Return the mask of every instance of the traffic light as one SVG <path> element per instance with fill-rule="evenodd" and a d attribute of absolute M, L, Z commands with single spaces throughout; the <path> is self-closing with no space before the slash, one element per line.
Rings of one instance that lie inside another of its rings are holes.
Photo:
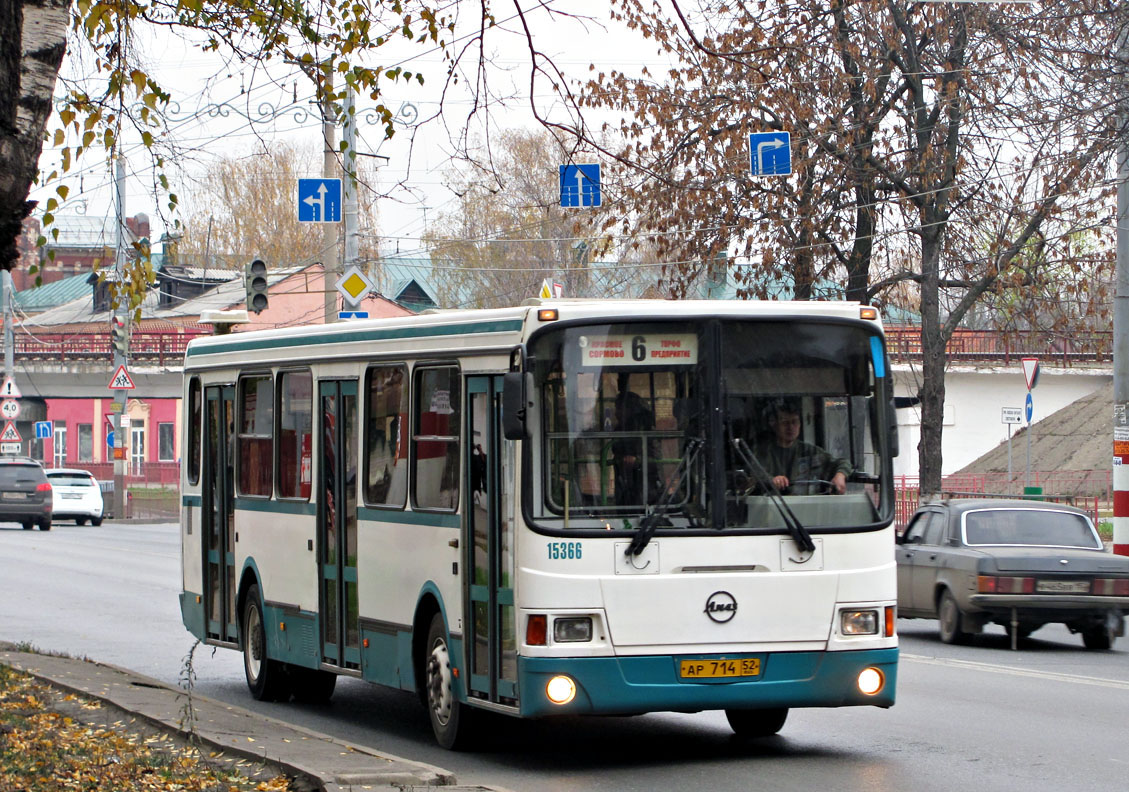
<path fill-rule="evenodd" d="M 111 316 L 111 330 L 112 348 L 115 354 L 120 355 L 123 359 L 127 357 L 129 340 L 128 335 L 128 330 L 124 321 L 121 317 Z"/>
<path fill-rule="evenodd" d="M 267 268 L 265 262 L 257 258 L 247 266 L 245 278 L 247 311 L 259 313 L 266 309 L 268 305 L 268 297 Z"/>

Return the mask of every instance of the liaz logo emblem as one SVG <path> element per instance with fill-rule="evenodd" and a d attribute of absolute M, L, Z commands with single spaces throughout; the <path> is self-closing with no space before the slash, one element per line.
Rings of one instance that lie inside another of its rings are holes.
<path fill-rule="evenodd" d="M 704 611 L 711 620 L 717 623 L 726 623 L 734 617 L 737 611 L 737 603 L 735 599 L 728 591 L 717 591 L 708 597 Z"/>

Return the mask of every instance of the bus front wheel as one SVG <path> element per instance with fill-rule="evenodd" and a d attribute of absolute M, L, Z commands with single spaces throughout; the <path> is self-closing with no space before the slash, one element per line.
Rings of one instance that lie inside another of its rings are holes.
<path fill-rule="evenodd" d="M 284 665 L 280 661 L 271 660 L 268 655 L 263 615 L 260 594 L 256 583 L 248 589 L 244 602 L 241 634 L 245 673 L 248 686 L 255 699 L 265 701 L 287 701 L 291 695 Z"/>
<path fill-rule="evenodd" d="M 773 709 L 729 709 L 725 710 L 726 717 L 735 734 L 742 738 L 757 738 L 773 736 L 781 730 L 789 712 L 788 708 L 775 708 Z"/>
<path fill-rule="evenodd" d="M 442 615 L 438 613 L 433 616 L 428 633 L 424 676 L 426 688 L 426 701 L 430 722 L 437 741 L 444 749 L 458 750 L 468 747 L 471 713 L 469 708 L 461 704 L 455 691 L 450 652 L 447 641 L 445 625 Z"/>

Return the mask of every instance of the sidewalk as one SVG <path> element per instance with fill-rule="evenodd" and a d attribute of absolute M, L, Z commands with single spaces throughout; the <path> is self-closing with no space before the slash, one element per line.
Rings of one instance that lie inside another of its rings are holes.
<path fill-rule="evenodd" d="M 206 745 L 215 750 L 272 766 L 284 774 L 307 779 L 324 792 L 340 792 L 377 787 L 404 789 L 442 786 L 447 790 L 504 792 L 501 787 L 459 786 L 453 774 L 441 768 L 392 756 L 198 695 L 191 696 L 196 725 L 194 734 Z M 58 688 L 97 699 L 171 733 L 187 736 L 188 730 L 181 725 L 186 703 L 185 692 L 161 682 L 114 666 L 75 659 L 0 649 L 0 663 L 30 674 Z"/>

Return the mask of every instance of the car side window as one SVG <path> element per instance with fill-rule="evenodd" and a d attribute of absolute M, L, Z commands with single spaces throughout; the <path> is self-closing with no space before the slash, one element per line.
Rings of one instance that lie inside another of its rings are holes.
<path fill-rule="evenodd" d="M 919 544 L 923 542 L 926 529 L 930 521 L 930 513 L 921 513 L 915 517 L 907 527 L 904 535 L 903 544 Z"/>
<path fill-rule="evenodd" d="M 929 520 L 924 533 L 923 544 L 936 545 L 941 544 L 943 538 L 944 528 L 946 521 L 942 515 L 934 512 L 929 514 Z"/>

